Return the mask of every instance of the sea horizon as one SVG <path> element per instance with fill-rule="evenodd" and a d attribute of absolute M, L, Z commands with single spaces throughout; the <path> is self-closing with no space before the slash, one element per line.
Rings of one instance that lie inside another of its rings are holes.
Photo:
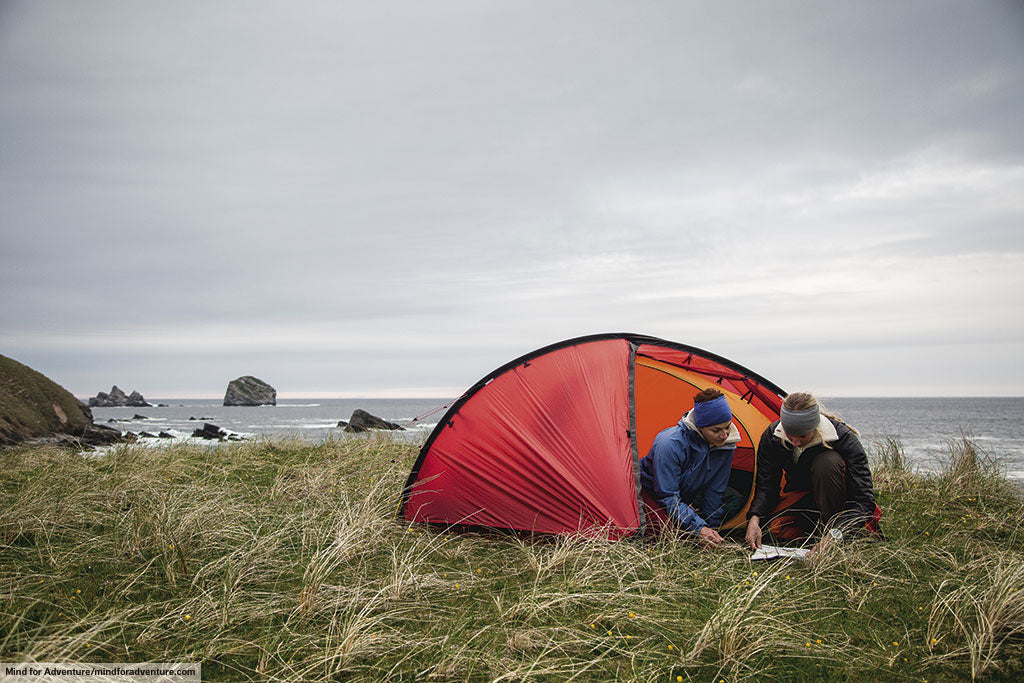
<path fill-rule="evenodd" d="M 151 407 L 92 407 L 93 419 L 125 431 L 164 432 L 177 439 L 188 439 L 203 422 L 211 422 L 221 428 L 244 437 L 296 437 L 314 442 L 344 434 L 341 422 L 348 421 L 357 408 L 404 428 L 396 434 L 409 439 L 426 438 L 459 397 L 365 397 L 327 398 L 298 396 L 280 399 L 276 405 L 250 406 L 224 406 L 222 396 L 179 398 L 146 398 Z M 913 463 L 934 470 L 956 442 L 966 437 L 980 450 L 1001 462 L 1011 478 L 1024 480 L 1024 427 L 1019 418 L 1024 412 L 1024 397 L 983 396 L 862 397 L 822 395 L 824 408 L 859 430 L 866 448 L 871 449 L 892 439 L 899 443 Z"/>
<path fill-rule="evenodd" d="M 409 394 L 361 394 L 357 395 L 335 394 L 326 395 L 314 394 L 278 394 L 277 401 L 314 400 L 358 400 L 362 399 L 377 400 L 417 400 L 448 399 L 459 398 L 469 387 L 460 392 L 448 395 L 438 394 L 423 395 Z M 824 401 L 831 399 L 1001 399 L 1024 399 L 1024 394 L 894 394 L 890 395 L 874 394 L 823 394 L 814 394 Z M 195 395 L 161 396 L 154 398 L 145 398 L 146 402 L 176 400 L 223 400 L 224 393 L 214 395 L 200 394 Z M 75 398 L 85 403 L 96 395 L 85 396 L 74 393 Z"/>

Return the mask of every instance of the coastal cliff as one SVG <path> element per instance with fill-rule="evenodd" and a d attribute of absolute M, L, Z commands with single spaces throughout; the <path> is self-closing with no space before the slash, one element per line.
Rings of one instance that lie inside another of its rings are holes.
<path fill-rule="evenodd" d="M 114 443 L 122 438 L 118 430 L 94 425 L 91 410 L 64 388 L 44 375 L 21 363 L 0 354 L 0 447 L 40 438 L 52 438 L 56 440 L 75 440 L 84 444 Z"/>

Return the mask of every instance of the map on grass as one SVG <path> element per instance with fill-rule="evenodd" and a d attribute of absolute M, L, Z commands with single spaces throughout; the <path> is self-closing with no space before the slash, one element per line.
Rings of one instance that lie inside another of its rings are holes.
<path fill-rule="evenodd" d="M 796 548 L 780 547 L 769 545 L 763 545 L 760 549 L 756 550 L 750 557 L 751 561 L 762 560 L 766 560 L 780 558 L 788 558 L 803 559 L 810 552 L 810 548 Z"/>

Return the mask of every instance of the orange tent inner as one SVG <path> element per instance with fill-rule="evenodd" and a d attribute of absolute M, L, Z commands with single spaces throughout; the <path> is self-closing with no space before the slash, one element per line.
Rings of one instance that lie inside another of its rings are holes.
<path fill-rule="evenodd" d="M 705 388 L 715 388 L 724 392 L 728 398 L 741 439 L 737 446 L 733 461 L 729 485 L 747 500 L 740 512 L 723 523 L 722 528 L 726 529 L 744 525 L 753 493 L 753 483 L 756 472 L 755 446 L 762 433 L 773 420 L 738 395 L 721 386 L 708 377 L 671 364 L 637 355 L 635 363 L 635 409 L 638 451 L 641 458 L 647 455 L 656 436 L 660 431 L 677 423 L 685 412 L 692 408 L 694 396 Z"/>

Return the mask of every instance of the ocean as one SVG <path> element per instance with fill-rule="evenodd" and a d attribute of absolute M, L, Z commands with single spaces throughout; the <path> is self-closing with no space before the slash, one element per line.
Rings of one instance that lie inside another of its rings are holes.
<path fill-rule="evenodd" d="M 354 410 L 359 409 L 403 427 L 405 431 L 393 432 L 398 437 L 424 441 L 453 399 L 368 399 L 303 399 L 279 400 L 276 406 L 238 407 L 222 406 L 222 399 L 147 399 L 154 407 L 92 408 L 94 421 L 126 431 L 156 433 L 163 431 L 179 439 L 191 437 L 193 431 L 209 421 L 230 433 L 249 438 L 261 435 L 319 441 L 332 435 L 345 436 L 343 428 L 336 427 L 339 421 L 348 421 Z M 136 414 L 146 419 L 135 419 Z"/>
<path fill-rule="evenodd" d="M 900 441 L 910 461 L 923 470 L 932 471 L 940 468 L 950 452 L 949 444 L 966 435 L 981 452 L 997 460 L 1009 478 L 1024 483 L 1024 397 L 902 398 L 859 398 L 821 397 L 821 403 L 829 410 L 857 428 L 866 447 L 884 438 L 891 437 Z"/>
<path fill-rule="evenodd" d="M 443 416 L 452 398 L 420 399 L 396 398 L 392 399 L 302 399 L 280 400 L 277 406 L 245 407 L 224 407 L 219 399 L 150 399 L 151 403 L 167 406 L 144 408 L 92 408 L 95 421 L 124 430 L 156 434 L 163 430 L 178 439 L 188 439 L 196 428 L 210 421 L 229 432 L 252 438 L 261 435 L 318 441 L 332 435 L 343 439 L 346 435 L 336 423 L 348 419 L 357 408 L 405 427 L 405 431 L 393 433 L 399 438 L 422 442 Z M 900 440 L 910 461 L 925 472 L 937 469 L 948 456 L 950 443 L 966 434 L 981 451 L 999 461 L 1010 478 L 1024 482 L 1024 398 L 865 398 L 821 397 L 825 407 L 859 430 L 866 447 L 888 437 Z M 147 419 L 133 419 L 136 414 Z"/>

